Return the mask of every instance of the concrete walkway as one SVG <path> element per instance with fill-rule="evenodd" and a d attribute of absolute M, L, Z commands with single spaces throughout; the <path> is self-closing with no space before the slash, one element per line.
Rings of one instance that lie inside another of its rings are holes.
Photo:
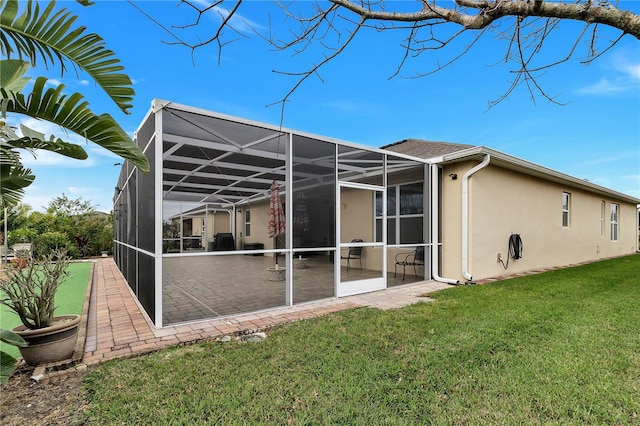
<path fill-rule="evenodd" d="M 85 366 L 115 358 L 133 356 L 177 345 L 213 339 L 230 334 L 257 331 L 277 325 L 323 315 L 356 307 L 370 306 L 382 309 L 396 309 L 420 301 L 430 301 L 424 294 L 451 287 L 446 284 L 435 282 L 425 282 L 354 296 L 332 299 L 273 309 L 257 313 L 240 315 L 157 329 L 146 318 L 112 258 L 96 259 L 87 323 L 87 330 L 84 356 L 80 362 Z"/>

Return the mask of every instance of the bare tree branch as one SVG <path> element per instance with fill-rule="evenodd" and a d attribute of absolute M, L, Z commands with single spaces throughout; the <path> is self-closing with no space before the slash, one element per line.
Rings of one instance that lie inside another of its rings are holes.
<path fill-rule="evenodd" d="M 362 26 L 360 23 L 350 34 L 348 38 L 337 48 L 333 52 L 318 63 L 313 65 L 310 69 L 302 72 L 284 72 L 275 70 L 273 71 L 278 73 L 300 77 L 298 81 L 288 92 L 281 101 L 275 103 L 273 104 L 281 103 L 285 103 L 288 99 L 305 80 L 312 75 L 317 74 L 319 69 L 324 65 L 340 54 L 351 42 L 355 37 Z"/>
<path fill-rule="evenodd" d="M 479 12 L 474 15 L 463 13 L 460 9 L 437 6 L 435 1 L 431 3 L 423 2 L 423 8 L 420 12 L 406 13 L 370 10 L 365 7 L 365 3 L 355 2 L 348 0 L 329 0 L 333 3 L 351 11 L 366 20 L 417 22 L 429 20 L 442 19 L 462 26 L 466 29 L 480 29 L 485 28 L 495 21 L 507 16 L 511 16 L 524 18 L 533 17 L 559 18 L 586 22 L 592 24 L 599 23 L 619 29 L 640 39 L 640 16 L 617 8 L 606 2 L 599 2 L 595 5 L 589 0 L 582 2 L 578 1 L 569 3 L 536 0 L 532 1 L 526 0 L 455 0 L 458 5 Z"/>
<path fill-rule="evenodd" d="M 423 0 L 415 2 L 416 10 L 407 11 L 407 3 L 381 0 L 330 0 L 326 2 L 278 4 L 285 18 L 292 23 L 285 39 L 279 38 L 269 24 L 269 35 L 262 35 L 256 28 L 251 29 L 280 51 L 288 51 L 295 55 L 320 54 L 320 60 L 310 60 L 311 65 L 304 71 L 278 70 L 273 72 L 298 78 L 290 91 L 279 101 L 283 106 L 294 92 L 312 75 L 320 77 L 319 69 L 345 51 L 359 33 L 365 30 L 407 32 L 400 45 L 402 53 L 395 70 L 389 78 L 398 77 L 408 62 L 428 52 L 446 51 L 451 57 L 442 64 L 438 61 L 429 71 L 415 73 L 412 77 L 424 77 L 443 69 L 465 56 L 476 43 L 489 32 L 495 32 L 506 41 L 504 63 L 514 63 L 514 77 L 505 93 L 489 104 L 494 105 L 509 96 L 519 86 L 524 84 L 534 101 L 538 95 L 552 102 L 559 103 L 542 88 L 538 81 L 542 73 L 574 58 L 583 40 L 587 41 L 586 52 L 580 62 L 588 65 L 614 46 L 628 33 L 640 41 L 640 15 L 621 8 L 622 2 L 603 0 L 576 0 L 554 1 L 532 0 L 457 0 L 453 1 Z M 236 39 L 229 39 L 228 32 L 245 37 L 245 33 L 236 27 L 238 21 L 247 27 L 252 27 L 240 14 L 243 6 L 251 3 L 241 0 L 216 0 L 210 5 L 190 0 L 181 0 L 179 4 L 185 4 L 197 15 L 191 24 L 174 28 L 191 30 L 202 25 L 201 17 L 205 14 L 214 14 L 219 22 L 208 37 L 189 43 L 169 32 L 176 41 L 171 44 L 182 44 L 193 51 L 209 44 L 217 44 L 219 62 L 223 47 Z M 586 24 L 574 37 L 566 55 L 542 64 L 538 63 L 540 54 L 561 22 L 569 20 Z M 615 40 L 600 39 L 599 32 L 603 26 L 616 29 L 621 32 Z M 462 36 L 469 33 L 474 34 L 468 41 Z"/>

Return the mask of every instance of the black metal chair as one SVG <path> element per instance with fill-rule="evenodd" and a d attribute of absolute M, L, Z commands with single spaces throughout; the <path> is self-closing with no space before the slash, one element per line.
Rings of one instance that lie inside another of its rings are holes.
<path fill-rule="evenodd" d="M 347 271 L 351 270 L 350 269 L 350 259 L 358 259 L 360 263 L 360 268 L 362 271 L 362 251 L 363 247 L 361 246 L 359 247 L 349 247 L 348 254 L 345 256 L 341 256 L 341 259 L 347 260 Z M 354 239 L 350 242 L 355 243 L 360 243 L 364 241 L 361 239 Z"/>
<path fill-rule="evenodd" d="M 403 275 L 402 280 L 405 281 L 406 267 L 409 266 L 414 266 L 414 275 L 418 276 L 417 275 L 417 266 L 424 266 L 424 246 L 419 246 L 413 251 L 409 253 L 400 253 L 396 254 L 395 258 L 394 273 L 394 278 L 396 277 L 397 269 L 398 265 L 403 267 Z"/>

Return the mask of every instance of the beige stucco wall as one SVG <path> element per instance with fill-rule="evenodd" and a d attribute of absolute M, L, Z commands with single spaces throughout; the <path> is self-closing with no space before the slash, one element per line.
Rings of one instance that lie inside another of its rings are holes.
<path fill-rule="evenodd" d="M 342 188 L 341 192 L 340 209 L 341 218 L 340 229 L 340 242 L 348 242 L 354 239 L 362 239 L 366 242 L 373 242 L 374 220 L 374 192 L 372 191 L 347 188 Z"/>
<path fill-rule="evenodd" d="M 231 232 L 231 217 L 232 213 L 223 211 L 219 211 L 214 213 L 214 230 L 212 235 L 219 233 L 227 233 Z"/>
<path fill-rule="evenodd" d="M 203 217 L 195 217 L 193 218 L 192 219 L 192 230 L 191 234 L 186 236 L 201 236 L 202 234 Z"/>
<path fill-rule="evenodd" d="M 213 213 L 209 213 L 207 217 L 207 222 L 206 231 L 207 229 L 206 237 L 208 241 L 213 240 L 213 236 L 215 235 L 215 225 L 216 221 L 215 214 Z"/>
<path fill-rule="evenodd" d="M 637 222 L 635 205 L 573 187 L 536 178 L 490 165 L 472 176 L 469 185 L 470 200 L 469 225 L 469 270 L 474 280 L 509 275 L 515 273 L 565 265 L 634 253 L 637 247 Z M 462 174 L 477 163 L 464 163 L 445 168 L 443 185 L 444 223 L 444 256 L 443 275 L 464 281 L 461 270 L 461 200 Z M 508 255 L 508 240 L 511 233 L 520 234 L 523 242 L 523 257 L 518 260 L 511 259 L 507 271 L 496 259 L 496 254 L 501 252 L 505 263 Z M 618 241 L 610 241 L 610 210 L 612 202 L 619 205 Z M 562 192 L 571 193 L 570 227 L 562 227 Z M 604 235 L 601 235 L 601 201 L 605 203 Z M 448 177 L 449 173 L 458 173 L 458 179 L 454 181 Z"/>
<path fill-rule="evenodd" d="M 340 196 L 340 242 L 347 243 L 354 239 L 361 239 L 365 242 L 370 242 L 374 241 L 374 216 L 375 212 L 374 207 L 374 191 L 362 190 L 347 188 L 342 188 Z M 381 249 L 367 247 L 362 250 L 362 264 L 364 269 L 368 269 L 381 270 L 381 261 L 382 258 Z M 346 255 L 348 251 L 347 249 L 341 249 L 341 255 Z"/>
<path fill-rule="evenodd" d="M 183 219 L 186 221 L 191 221 L 192 227 L 192 232 L 189 233 L 187 229 L 184 230 L 185 234 L 184 237 L 198 236 L 202 236 L 201 247 L 208 247 L 208 243 L 214 239 L 215 234 L 220 233 L 226 233 L 231 232 L 231 221 L 229 213 L 222 211 L 215 212 L 211 211 L 206 216 L 186 217 Z M 206 219 L 206 234 L 202 235 L 202 226 Z"/>
<path fill-rule="evenodd" d="M 241 231 L 243 233 L 242 242 L 243 244 L 254 243 L 263 243 L 265 249 L 274 249 L 273 238 L 268 238 L 268 225 L 269 205 L 269 201 L 261 201 L 263 202 L 254 203 L 248 206 L 244 206 L 243 210 L 250 209 L 250 213 L 251 235 L 247 237 L 244 233 L 245 225 L 245 212 L 243 211 L 238 213 L 238 236 Z M 280 248 L 282 248 L 282 244 L 279 244 Z"/>
<path fill-rule="evenodd" d="M 440 272 L 440 276 L 454 279 L 461 279 L 461 239 L 462 235 L 461 218 L 461 199 L 462 189 L 461 180 L 464 172 L 475 165 L 475 163 L 461 163 L 451 166 L 443 167 L 442 190 L 440 195 L 442 200 L 440 224 L 442 231 L 441 238 L 442 248 L 440 260 L 443 269 Z M 451 174 L 457 174 L 457 180 L 453 180 L 448 176 Z"/>

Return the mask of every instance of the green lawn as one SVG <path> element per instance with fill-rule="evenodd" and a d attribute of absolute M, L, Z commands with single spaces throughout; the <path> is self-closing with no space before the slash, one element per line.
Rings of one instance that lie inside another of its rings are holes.
<path fill-rule="evenodd" d="M 69 275 L 57 292 L 55 301 L 57 308 L 55 312 L 56 315 L 73 314 L 82 314 L 87 286 L 90 278 L 91 266 L 91 262 L 74 262 L 69 265 Z M 6 306 L 0 305 L 0 328 L 9 329 L 21 324 L 18 316 Z M 16 357 L 20 356 L 18 348 L 0 342 L 0 349 Z"/>
<path fill-rule="evenodd" d="M 90 424 L 338 424 L 342 425 L 481 424 L 640 424 L 640 254 L 578 267 L 478 286 L 459 287 L 433 294 L 436 303 L 420 303 L 398 310 L 356 309 L 271 329 L 268 338 L 260 342 L 209 343 L 176 348 L 133 359 L 112 361 L 94 368 L 84 379 L 89 392 Z"/>

